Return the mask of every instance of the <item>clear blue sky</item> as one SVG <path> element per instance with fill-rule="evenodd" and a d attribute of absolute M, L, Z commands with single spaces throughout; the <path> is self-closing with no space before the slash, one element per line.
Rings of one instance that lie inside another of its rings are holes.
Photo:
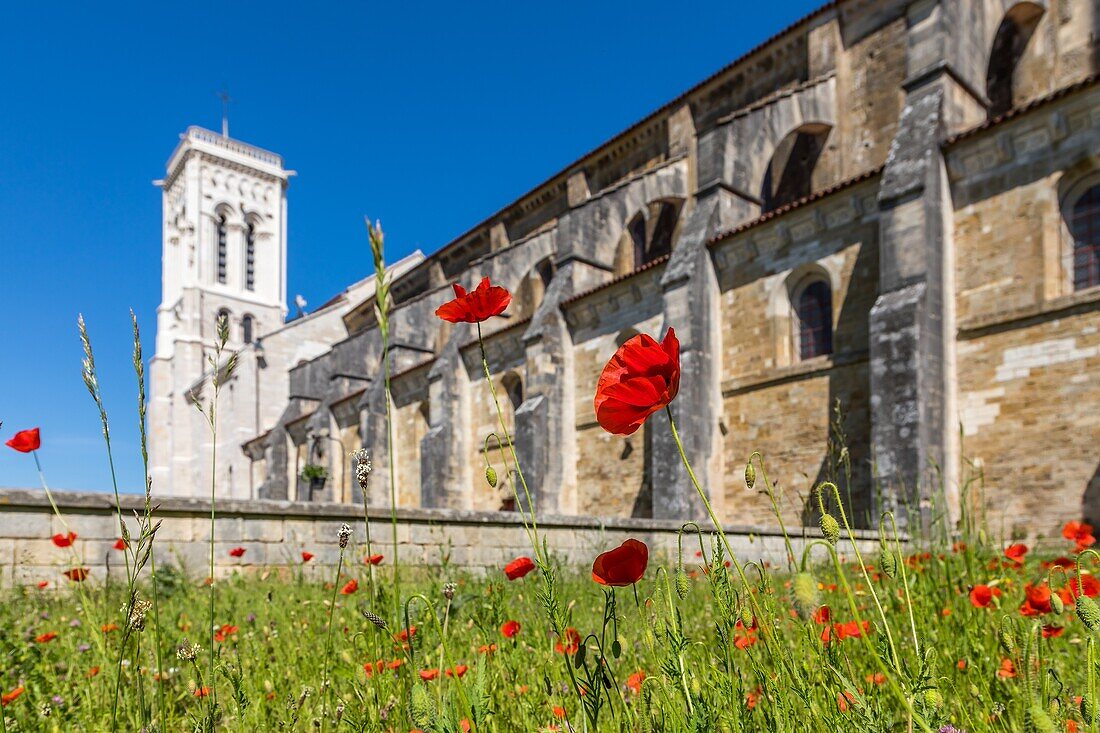
<path fill-rule="evenodd" d="M 369 271 L 362 216 L 382 217 L 392 259 L 418 248 L 431 252 L 586 152 L 816 7 L 820 0 L 765 3 L 570 0 L 556 3 L 345 3 L 341 4 L 286 2 L 9 3 L 0 13 L 0 401 L 0 443 L 23 427 L 41 426 L 44 444 L 40 453 L 49 482 L 55 487 L 108 490 L 110 485 L 96 413 L 81 381 L 76 316 L 83 312 L 90 328 L 113 429 L 122 491 L 141 490 L 128 308 L 136 310 L 150 357 L 160 290 L 160 194 L 153 186 L 182 131 L 191 123 L 217 129 L 220 122 L 219 88 L 231 91 L 231 135 L 283 155 L 287 165 L 300 173 L 289 189 L 289 291 L 317 305 Z M 32 459 L 0 445 L 0 486 L 37 486 Z"/>

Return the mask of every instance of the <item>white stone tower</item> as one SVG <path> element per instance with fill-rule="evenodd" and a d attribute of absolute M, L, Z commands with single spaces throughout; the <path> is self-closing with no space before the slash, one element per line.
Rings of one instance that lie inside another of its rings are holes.
<path fill-rule="evenodd" d="M 189 127 L 168 161 L 166 178 L 155 183 L 163 190 L 162 301 L 158 309 L 156 347 L 150 370 L 149 422 L 152 476 L 158 495 L 202 495 L 209 481 L 211 439 L 193 403 L 195 393 L 208 397 L 209 355 L 216 341 L 216 320 L 222 312 L 229 318 L 229 350 L 239 350 L 284 324 L 286 313 L 287 183 L 293 172 L 284 169 L 281 156 L 198 127 Z M 219 419 L 219 454 L 227 458 L 240 451 L 240 437 L 233 428 L 222 432 Z M 222 414 L 255 402 L 231 393 L 244 385 L 238 384 L 223 392 L 218 411 Z M 232 487 L 248 478 L 232 476 L 233 461 L 219 462 L 230 474 L 219 478 L 219 487 L 225 486 L 229 495 L 237 493 Z"/>

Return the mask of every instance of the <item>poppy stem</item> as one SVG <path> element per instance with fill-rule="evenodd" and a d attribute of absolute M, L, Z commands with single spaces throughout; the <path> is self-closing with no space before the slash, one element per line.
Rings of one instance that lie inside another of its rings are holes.
<path fill-rule="evenodd" d="M 638 597 L 637 586 L 636 582 L 631 584 L 633 592 L 636 605 L 636 608 L 640 608 L 640 602 Z"/>
<path fill-rule="evenodd" d="M 323 673 L 321 682 L 322 690 L 321 732 L 326 731 L 327 723 L 326 711 L 330 685 L 328 679 L 331 659 L 332 647 L 333 621 L 337 599 L 337 595 L 344 556 L 344 548 L 341 547 L 339 555 L 329 614 L 325 656 Z"/>

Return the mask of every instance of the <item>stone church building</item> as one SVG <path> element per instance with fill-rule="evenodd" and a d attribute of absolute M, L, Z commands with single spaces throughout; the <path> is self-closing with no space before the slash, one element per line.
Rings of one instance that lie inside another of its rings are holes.
<path fill-rule="evenodd" d="M 424 257 L 418 253 L 393 265 L 392 398 L 395 472 L 400 506 L 494 511 L 514 509 L 503 465 L 491 450 L 502 483 L 496 490 L 484 483 L 485 437 L 496 425 L 473 329 L 434 317 L 456 281 L 470 288 L 486 275 L 516 295 L 505 317 L 485 324 L 488 358 L 540 514 L 689 518 L 702 513 L 661 413 L 627 439 L 606 434 L 595 422 L 592 400 L 599 371 L 620 343 L 639 331 L 659 337 L 672 325 L 682 342 L 682 389 L 672 408 L 689 457 L 721 516 L 734 525 L 773 525 L 768 497 L 746 488 L 742 470 L 751 451 L 761 451 L 790 525 L 805 521 L 808 492 L 820 479 L 835 478 L 863 524 L 890 508 L 916 523 L 968 506 L 1004 532 L 1050 533 L 1071 517 L 1100 518 L 1100 6 L 1097 0 L 834 0 L 766 41 Z M 360 502 L 347 454 L 364 446 L 375 460 L 367 503 L 389 506 L 385 397 L 371 279 L 356 283 L 313 312 L 286 322 L 287 171 L 279 155 L 194 127 L 182 137 L 163 179 L 163 283 L 150 406 L 155 490 L 180 497 L 209 493 L 211 440 L 193 401 L 211 396 L 209 367 L 217 314 L 227 314 L 240 366 L 222 388 L 216 487 L 226 497 Z M 302 478 L 306 465 L 328 471 L 323 488 Z"/>

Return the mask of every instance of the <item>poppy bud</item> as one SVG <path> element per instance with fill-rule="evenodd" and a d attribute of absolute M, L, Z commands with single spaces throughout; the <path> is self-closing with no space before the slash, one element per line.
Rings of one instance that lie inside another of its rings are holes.
<path fill-rule="evenodd" d="M 622 645 L 619 639 L 617 637 L 611 645 L 611 649 L 612 655 L 615 659 L 619 659 L 621 655 L 622 651 Z"/>
<path fill-rule="evenodd" d="M 755 469 L 751 461 L 746 465 L 745 472 L 745 482 L 749 490 L 754 488 L 756 477 Z"/>
<path fill-rule="evenodd" d="M 1056 733 L 1057 729 L 1053 721 L 1050 716 L 1040 705 L 1036 704 L 1029 708 L 1026 715 L 1027 726 L 1027 730 L 1036 733 Z"/>
<path fill-rule="evenodd" d="M 1014 655 L 1017 650 L 1017 642 L 1014 627 L 1010 624 L 1006 624 L 1001 627 L 999 638 L 1002 649 L 1009 655 Z"/>
<path fill-rule="evenodd" d="M 931 710 L 936 710 L 942 706 L 944 701 L 942 694 L 937 688 L 929 688 L 924 691 L 923 701 L 926 707 Z"/>
<path fill-rule="evenodd" d="M 1100 629 L 1100 609 L 1092 598 L 1086 595 L 1081 595 L 1077 600 L 1077 613 L 1079 618 L 1090 631 L 1094 632 Z"/>
<path fill-rule="evenodd" d="M 793 590 L 796 610 L 801 618 L 805 620 L 811 617 L 817 609 L 818 603 L 818 591 L 816 579 L 809 573 L 799 572 L 793 580 Z"/>
<path fill-rule="evenodd" d="M 689 591 L 689 580 L 686 573 L 681 566 L 677 571 L 675 577 L 675 586 L 678 597 L 682 600 L 686 599 L 686 597 Z"/>
<path fill-rule="evenodd" d="M 1051 608 L 1054 614 L 1061 615 L 1065 609 L 1064 601 L 1059 594 L 1055 592 L 1056 593 L 1051 593 L 1050 600 Z"/>
<path fill-rule="evenodd" d="M 1086 694 L 1081 697 L 1080 710 L 1082 717 L 1087 725 L 1092 726 L 1097 717 L 1097 709 L 1095 701 L 1090 695 Z"/>
<path fill-rule="evenodd" d="M 884 546 L 880 552 L 879 565 L 883 572 L 891 579 L 895 578 L 897 571 L 897 558 L 894 553 Z"/>
<path fill-rule="evenodd" d="M 410 696 L 410 718 L 416 727 L 429 730 L 434 727 L 436 711 L 430 696 L 423 684 L 414 684 Z"/>
<path fill-rule="evenodd" d="M 490 465 L 486 466 L 485 474 L 486 480 L 491 488 L 497 488 L 498 477 L 494 467 Z"/>
<path fill-rule="evenodd" d="M 840 538 L 840 527 L 838 521 L 830 513 L 826 512 L 821 516 L 820 525 L 823 537 L 832 545 L 836 545 Z"/>
<path fill-rule="evenodd" d="M 753 615 L 751 609 L 747 603 L 740 607 L 740 619 L 743 626 L 747 629 L 751 627 L 753 622 Z"/>

